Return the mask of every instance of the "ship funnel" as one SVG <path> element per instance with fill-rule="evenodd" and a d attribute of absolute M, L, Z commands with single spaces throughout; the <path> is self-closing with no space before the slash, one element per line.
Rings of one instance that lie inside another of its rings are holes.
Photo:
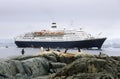
<path fill-rule="evenodd" d="M 56 24 L 57 23 L 53 22 L 51 28 L 57 28 Z"/>

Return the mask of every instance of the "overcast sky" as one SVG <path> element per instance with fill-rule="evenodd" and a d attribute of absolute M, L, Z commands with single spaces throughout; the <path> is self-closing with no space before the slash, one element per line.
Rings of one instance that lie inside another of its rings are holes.
<path fill-rule="evenodd" d="M 93 34 L 93 35 L 97 35 L 98 33 L 102 32 L 102 35 L 107 37 L 110 38 L 120 38 L 120 14 L 120 0 L 0 0 L 0 38 L 13 38 L 18 35 L 26 32 L 43 29 L 44 28 L 50 28 L 51 22 L 55 21 L 57 23 L 58 27 L 63 28 L 65 27 L 71 29 L 78 29 L 81 27 L 86 31 Z"/>

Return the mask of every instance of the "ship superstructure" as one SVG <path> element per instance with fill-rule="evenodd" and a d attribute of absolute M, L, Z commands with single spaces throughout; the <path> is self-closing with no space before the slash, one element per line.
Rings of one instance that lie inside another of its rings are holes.
<path fill-rule="evenodd" d="M 57 29 L 56 23 L 52 23 L 52 24 L 51 28 L 53 29 L 47 30 L 36 31 L 34 32 L 26 33 L 23 35 L 16 37 L 15 42 L 18 47 L 42 47 L 57 48 L 57 47 L 62 48 L 72 48 L 76 47 L 81 48 L 87 48 L 98 47 L 96 48 L 100 49 L 102 45 L 106 39 L 107 38 L 98 38 L 98 37 L 96 38 L 92 36 L 92 35 L 85 32 L 80 28 L 79 30 L 67 30 L 65 29 L 61 30 Z"/>

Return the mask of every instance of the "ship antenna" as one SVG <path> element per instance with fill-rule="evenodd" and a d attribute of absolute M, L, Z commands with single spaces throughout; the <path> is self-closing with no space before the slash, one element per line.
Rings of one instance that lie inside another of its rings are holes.
<path fill-rule="evenodd" d="M 81 25 L 80 26 L 80 31 L 83 29 Z"/>
<path fill-rule="evenodd" d="M 72 19 L 70 26 L 71 25 L 72 28 L 73 26 L 73 21 Z"/>
<path fill-rule="evenodd" d="M 81 26 L 80 29 L 81 30 L 82 30 Z"/>
<path fill-rule="evenodd" d="M 52 18 L 52 22 L 55 22 L 55 18 L 53 16 Z"/>
<path fill-rule="evenodd" d="M 98 35 L 98 38 L 102 33 L 101 31 Z"/>

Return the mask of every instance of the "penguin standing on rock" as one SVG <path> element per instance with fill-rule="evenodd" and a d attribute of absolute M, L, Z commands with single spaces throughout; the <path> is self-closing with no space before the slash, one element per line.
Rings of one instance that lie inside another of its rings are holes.
<path fill-rule="evenodd" d="M 25 52 L 24 49 L 22 49 L 21 53 L 23 56 Z"/>

